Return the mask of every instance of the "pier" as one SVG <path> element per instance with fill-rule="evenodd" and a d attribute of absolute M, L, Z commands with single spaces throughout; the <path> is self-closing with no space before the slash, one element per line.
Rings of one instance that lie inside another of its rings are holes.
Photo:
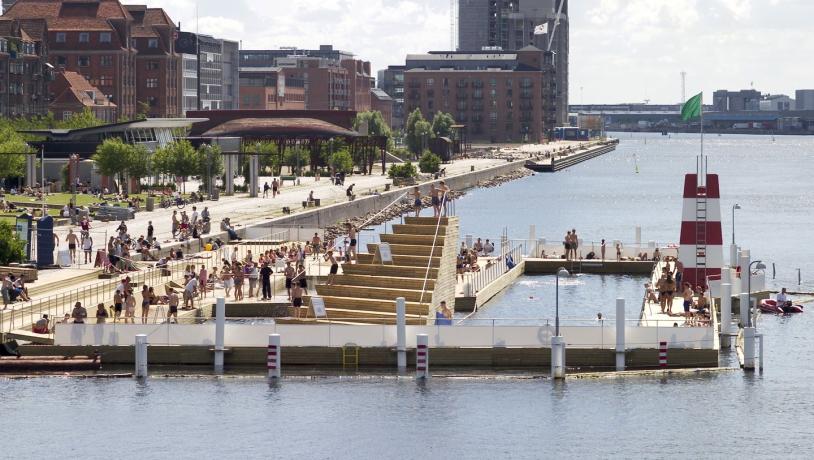
<path fill-rule="evenodd" d="M 525 163 L 525 167 L 536 172 L 556 172 L 610 152 L 614 151 L 619 141 L 618 139 L 612 139 L 610 140 L 578 148 L 573 150 L 569 147 L 568 151 L 564 152 L 559 152 L 553 155 L 547 154 L 534 160 L 529 160 Z"/>

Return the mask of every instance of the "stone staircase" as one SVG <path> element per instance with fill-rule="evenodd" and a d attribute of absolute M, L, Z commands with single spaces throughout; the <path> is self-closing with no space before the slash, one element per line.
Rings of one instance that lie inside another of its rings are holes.
<path fill-rule="evenodd" d="M 404 297 L 406 301 L 406 324 L 417 325 L 432 324 L 440 302 L 444 299 L 452 308 L 455 294 L 455 254 L 459 231 L 457 217 L 442 218 L 438 227 L 438 237 L 433 245 L 438 219 L 429 217 L 420 218 L 406 217 L 405 224 L 393 225 L 393 233 L 380 235 L 381 242 L 390 242 L 393 264 L 382 264 L 376 260 L 378 244 L 368 244 L 368 253 L 359 254 L 357 264 L 343 264 L 342 274 L 336 276 L 332 285 L 316 285 L 316 292 L 324 301 L 328 320 L 338 323 L 359 324 L 396 324 L 395 298 Z M 303 317 L 307 309 L 312 316 L 310 295 L 304 298 L 305 306 L 300 313 Z M 278 322 L 299 322 L 291 319 L 278 319 Z"/>

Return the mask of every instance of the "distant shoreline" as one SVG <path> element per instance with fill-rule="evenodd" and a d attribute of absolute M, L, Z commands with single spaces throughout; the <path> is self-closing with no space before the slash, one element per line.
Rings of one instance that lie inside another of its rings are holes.
<path fill-rule="evenodd" d="M 789 136 L 793 135 L 804 136 L 809 136 L 814 135 L 814 131 L 780 131 L 776 132 L 771 130 L 757 129 L 705 129 L 703 134 L 744 134 L 755 135 L 778 136 Z M 607 132 L 632 133 L 661 133 L 662 129 L 643 129 L 637 128 L 635 129 L 608 129 Z M 671 128 L 667 130 L 667 134 L 698 134 L 700 129 L 696 128 L 682 128 L 684 129 Z"/>

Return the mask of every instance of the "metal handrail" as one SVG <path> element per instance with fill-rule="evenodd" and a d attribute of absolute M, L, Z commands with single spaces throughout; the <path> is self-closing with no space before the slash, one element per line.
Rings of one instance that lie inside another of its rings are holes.
<path fill-rule="evenodd" d="M 419 301 L 420 305 L 423 301 L 423 297 L 425 293 L 432 261 L 432 257 L 434 256 L 437 239 L 440 228 L 440 223 L 444 213 L 439 213 L 436 225 L 433 241 L 428 259 L 425 275 L 422 286 L 422 290 Z M 447 202 L 446 201 L 447 192 L 445 191 L 442 196 L 441 201 L 443 203 Z"/>

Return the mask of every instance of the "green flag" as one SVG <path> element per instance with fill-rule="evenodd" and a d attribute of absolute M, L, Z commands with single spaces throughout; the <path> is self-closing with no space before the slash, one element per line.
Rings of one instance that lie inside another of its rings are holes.
<path fill-rule="evenodd" d="M 684 103 L 681 109 L 681 116 L 683 121 L 687 121 L 697 117 L 701 116 L 703 101 L 703 93 L 699 93 L 688 100 Z"/>

